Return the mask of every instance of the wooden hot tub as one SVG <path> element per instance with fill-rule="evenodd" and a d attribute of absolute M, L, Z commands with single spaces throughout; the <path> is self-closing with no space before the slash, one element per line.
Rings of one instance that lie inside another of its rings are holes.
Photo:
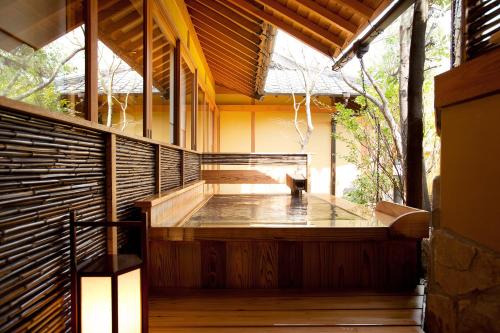
<path fill-rule="evenodd" d="M 373 213 L 344 200 L 329 196 L 317 196 L 306 194 L 300 200 L 287 195 L 215 195 L 177 224 L 163 225 L 157 221 L 150 230 L 150 287 L 153 292 L 167 291 L 172 288 L 254 288 L 335 289 L 339 290 L 356 289 L 403 290 L 413 288 L 418 284 L 417 264 L 418 242 L 428 236 L 429 212 L 385 202 L 379 203 Z"/>

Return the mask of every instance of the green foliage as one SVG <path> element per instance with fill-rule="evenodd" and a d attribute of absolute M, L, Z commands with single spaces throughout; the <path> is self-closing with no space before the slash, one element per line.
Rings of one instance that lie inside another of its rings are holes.
<path fill-rule="evenodd" d="M 0 77 L 0 95 L 15 99 L 19 96 L 34 89 L 48 80 L 59 66 L 61 61 L 64 57 L 64 51 L 60 45 L 48 46 L 35 51 L 30 47 L 26 45 L 22 45 L 9 52 L 0 49 L 0 71 L 2 74 Z M 55 83 L 53 82 L 43 88 L 36 91 L 22 100 L 23 101 L 52 111 L 63 112 L 67 112 L 75 105 L 70 105 L 70 101 L 62 97 L 56 89 Z M 69 74 L 76 71 L 76 68 L 65 63 L 59 70 L 58 75 L 61 76 Z"/>
<path fill-rule="evenodd" d="M 348 152 L 343 157 L 347 162 L 355 165 L 359 172 L 358 178 L 354 181 L 352 190 L 346 195 L 349 200 L 361 204 L 367 205 L 374 204 L 378 197 L 387 200 L 394 200 L 394 189 L 402 194 L 404 186 L 402 178 L 400 174 L 403 161 L 398 160 L 391 135 L 391 131 L 380 111 L 374 104 L 363 97 L 357 97 L 356 101 L 360 106 L 358 112 L 338 103 L 335 117 L 337 124 L 345 128 L 347 134 L 336 134 L 336 138 L 346 143 Z M 436 134 L 435 128 L 433 104 L 434 86 L 434 76 L 446 66 L 449 58 L 449 35 L 444 32 L 439 22 L 450 0 L 443 0 L 435 4 L 429 20 L 426 53 L 426 70 L 424 74 L 425 79 L 423 87 L 424 101 L 424 155 L 428 179 L 432 179 L 438 171 L 439 161 L 439 139 Z M 383 53 L 375 55 L 368 53 L 365 58 L 376 57 L 367 70 L 382 90 L 384 95 L 388 102 L 389 109 L 398 124 L 400 120 L 398 71 L 400 59 L 399 52 L 399 24 L 395 23 L 383 34 L 379 40 L 383 45 Z M 360 87 L 364 86 L 368 94 L 378 97 L 375 90 L 366 79 L 360 74 L 357 83 Z"/>

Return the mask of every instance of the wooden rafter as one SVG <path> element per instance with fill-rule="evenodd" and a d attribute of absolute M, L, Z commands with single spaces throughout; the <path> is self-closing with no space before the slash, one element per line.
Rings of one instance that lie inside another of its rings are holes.
<path fill-rule="evenodd" d="M 358 26 L 349 21 L 341 16 L 335 13 L 330 10 L 325 6 L 320 5 L 320 4 L 313 0 L 293 0 L 302 6 L 313 12 L 317 14 L 328 21 L 344 31 L 345 31 L 352 35 L 357 32 Z"/>
<path fill-rule="evenodd" d="M 239 38 L 243 38 L 252 43 L 260 43 L 259 34 L 254 32 L 250 32 L 231 21 L 218 13 L 208 8 L 192 4 L 194 5 L 190 6 L 189 5 L 189 9 L 195 12 L 199 15 L 203 17 L 203 19 L 208 20 L 213 23 L 210 24 L 216 24 L 224 26 L 227 30 L 231 31 L 239 36 Z"/>
<path fill-rule="evenodd" d="M 366 19 L 370 19 L 376 11 L 362 2 L 357 0 L 336 0 L 340 3 L 348 7 L 352 10 Z"/>
<path fill-rule="evenodd" d="M 241 15 L 229 8 L 221 5 L 215 1 L 211 1 L 195 2 L 195 0 L 186 0 L 186 4 L 190 7 L 195 7 L 200 5 L 206 8 L 209 8 L 223 16 L 232 22 L 249 31 L 258 35 L 260 34 L 261 30 L 260 25 L 253 21 Z"/>
<path fill-rule="evenodd" d="M 281 20 L 257 7 L 253 4 L 245 0 L 227 0 L 241 9 L 254 15 L 261 18 L 267 22 L 281 29 L 302 41 L 326 55 L 331 56 L 335 54 L 335 47 L 330 47 L 311 37 L 298 30 L 294 27 Z"/>
<path fill-rule="evenodd" d="M 207 38 L 214 38 L 227 41 L 228 43 L 232 43 L 236 44 L 240 47 L 250 52 L 250 54 L 259 52 L 259 48 L 258 45 L 247 41 L 243 39 L 239 39 L 237 35 L 230 30 L 224 27 L 220 27 L 216 24 L 211 24 L 206 22 L 202 19 L 198 19 L 197 16 L 192 16 L 193 22 L 197 28 L 208 34 Z"/>

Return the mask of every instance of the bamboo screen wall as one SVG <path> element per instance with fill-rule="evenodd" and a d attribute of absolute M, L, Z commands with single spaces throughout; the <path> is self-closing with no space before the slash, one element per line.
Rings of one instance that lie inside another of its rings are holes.
<path fill-rule="evenodd" d="M 117 137 L 116 167 L 117 177 L 117 215 L 120 220 L 131 218 L 137 210 L 134 206 L 136 200 L 155 194 L 155 163 L 156 158 L 154 145 L 133 140 L 128 139 L 124 137 Z"/>
<path fill-rule="evenodd" d="M 164 191 L 170 190 L 181 185 L 182 183 L 181 175 L 181 171 L 182 151 L 178 150 L 169 147 L 161 146 L 161 190 Z"/>
<path fill-rule="evenodd" d="M 77 125 L 50 115 L 47 120 L 33 116 L 28 112 L 0 111 L 0 332 L 60 332 L 69 330 L 70 313 L 69 244 L 68 234 L 69 210 L 77 210 L 80 221 L 105 221 L 107 212 L 107 197 L 111 193 L 106 186 L 106 174 L 111 170 L 106 163 L 106 142 L 110 135 L 116 135 L 116 174 L 116 212 L 119 220 L 134 218 L 134 201 L 156 193 L 181 186 L 187 181 L 200 180 L 200 158 L 198 153 L 171 146 L 163 145 L 150 140 L 134 139 L 104 130 L 94 130 L 89 126 Z M 90 258 L 106 253 L 106 232 L 102 229 L 79 228 L 78 243 L 80 256 Z M 119 246 L 126 243 L 126 235 L 119 233 L 118 239 Z"/>
<path fill-rule="evenodd" d="M 185 156 L 184 157 L 185 161 L 184 180 L 185 183 L 190 183 L 199 180 L 201 171 L 200 172 L 201 159 L 200 155 L 192 152 L 185 152 Z"/>
<path fill-rule="evenodd" d="M 103 135 L 98 132 L 50 122 L 26 116 L 0 111 L 0 321 L 0 332 L 37 331 L 61 332 L 69 328 L 69 294 L 70 290 L 69 267 L 68 213 L 70 209 L 78 209 L 80 221 L 101 221 L 105 219 L 105 166 L 104 157 L 105 151 Z M 105 234 L 103 229 L 79 230 L 79 252 L 88 258 L 105 253 Z"/>

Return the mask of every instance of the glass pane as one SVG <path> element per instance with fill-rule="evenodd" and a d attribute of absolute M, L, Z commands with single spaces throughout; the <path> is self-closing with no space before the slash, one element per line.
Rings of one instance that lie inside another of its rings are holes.
<path fill-rule="evenodd" d="M 193 83 L 194 75 L 185 61 L 181 58 L 181 72 L 180 93 L 181 97 L 180 104 L 180 117 L 181 139 L 180 146 L 187 148 L 191 148 L 191 122 L 192 114 Z"/>
<path fill-rule="evenodd" d="M 111 279 L 110 277 L 81 277 L 81 325 L 82 333 L 108 332 L 112 333 L 112 302 Z"/>
<path fill-rule="evenodd" d="M 205 95 L 203 91 L 199 87 L 198 89 L 198 99 L 197 104 L 198 102 L 197 124 L 197 149 L 200 151 L 204 151 L 204 116 L 206 112 L 205 107 Z"/>
<path fill-rule="evenodd" d="M 48 110 L 84 117 L 85 67 L 83 7 L 83 0 L 61 0 L 43 1 L 21 0 L 0 0 L 1 15 L 0 24 L 0 96 L 32 104 Z"/>
<path fill-rule="evenodd" d="M 142 323 L 141 316 L 142 310 L 141 303 L 142 305 L 141 296 L 141 272 L 139 268 L 118 276 L 118 332 L 123 333 L 139 333 L 142 331 L 141 324 Z"/>
<path fill-rule="evenodd" d="M 174 48 L 167 40 L 154 20 L 153 37 L 152 65 L 153 69 L 153 130 L 153 139 L 169 143 L 173 143 L 173 111 L 171 116 L 170 110 L 173 110 L 173 62 Z"/>
<path fill-rule="evenodd" d="M 109 127 L 113 127 L 134 135 L 143 136 L 143 80 L 142 76 L 143 46 L 143 21 L 142 14 L 143 0 L 125 0 L 109 1 L 99 0 L 98 22 L 99 38 L 98 49 L 99 105 L 98 109 L 99 115 L 99 122 Z"/>

